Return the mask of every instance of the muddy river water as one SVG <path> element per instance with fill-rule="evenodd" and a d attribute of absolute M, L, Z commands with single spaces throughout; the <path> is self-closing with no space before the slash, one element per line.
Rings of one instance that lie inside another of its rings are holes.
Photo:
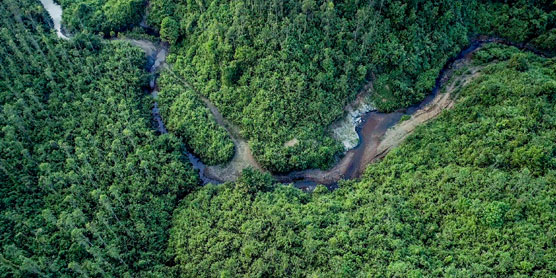
<path fill-rule="evenodd" d="M 450 99 L 449 92 L 443 94 L 439 93 L 441 89 L 450 78 L 455 69 L 468 65 L 472 54 L 487 43 L 499 43 L 514 46 L 532 51 L 538 54 L 543 54 L 526 45 L 514 44 L 499 38 L 487 37 L 478 37 L 471 40 L 471 44 L 462 50 L 458 55 L 447 62 L 437 78 L 435 86 L 422 102 L 413 106 L 390 113 L 371 111 L 361 115 L 361 120 L 355 128 L 360 142 L 353 148 L 347 151 L 332 168 L 327 170 L 311 169 L 280 175 L 274 175 L 275 179 L 282 183 L 292 183 L 297 187 L 306 190 L 312 190 L 318 184 L 322 184 L 332 189 L 336 188 L 338 180 L 359 178 L 368 165 L 384 157 L 390 149 L 396 146 L 409 134 L 413 131 L 416 125 L 421 124 L 437 116 L 445 109 L 452 107 L 453 103 Z M 244 167 L 251 167 L 260 168 L 251 155 L 247 142 L 237 136 L 237 132 L 231 131 L 233 140 L 236 145 L 236 152 L 247 155 L 237 155 L 228 165 L 214 166 L 206 166 L 193 154 L 187 152 L 187 157 L 199 174 L 203 184 L 210 183 L 218 183 L 235 180 Z M 167 133 L 156 102 L 158 90 L 156 81 L 157 73 L 161 70 L 169 70 L 165 60 L 168 53 L 168 45 L 164 43 L 154 43 L 150 41 L 141 40 L 123 39 L 144 50 L 148 58 L 148 65 L 147 70 L 151 73 L 150 92 L 155 101 L 152 110 L 154 128 L 161 134 Z M 62 8 L 51 0 L 40 0 L 52 18 L 57 35 L 61 38 L 68 39 L 64 32 L 61 24 Z M 211 110 L 217 110 L 208 100 L 204 99 Z M 401 117 L 407 115 L 408 120 L 400 123 Z M 218 120 L 221 115 L 214 111 Z M 242 167 L 233 167 L 237 164 Z M 248 158 L 242 160 L 243 156 Z"/>

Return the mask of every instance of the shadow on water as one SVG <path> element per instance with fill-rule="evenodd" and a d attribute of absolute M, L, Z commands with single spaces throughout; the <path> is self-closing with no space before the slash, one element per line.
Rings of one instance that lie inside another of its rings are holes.
<path fill-rule="evenodd" d="M 505 45 L 512 46 L 529 51 L 541 56 L 548 56 L 547 53 L 542 52 L 527 44 L 518 44 L 496 37 L 477 36 L 471 40 L 470 44 L 459 52 L 458 55 L 448 60 L 436 79 L 434 89 L 419 103 L 411 106 L 391 113 L 384 113 L 376 111 L 369 112 L 364 115 L 361 122 L 356 128 L 357 133 L 359 137 L 359 144 L 354 148 L 348 151 L 344 156 L 335 166 L 330 169 L 325 171 L 317 169 L 312 169 L 292 172 L 284 175 L 278 175 L 274 178 L 283 183 L 293 183 L 297 187 L 306 190 L 313 190 L 316 184 L 321 184 L 325 185 L 331 189 L 337 188 L 338 181 L 350 179 L 359 178 L 367 166 L 373 162 L 384 157 L 387 153 L 378 153 L 377 148 L 381 141 L 387 130 L 396 125 L 404 115 L 412 116 L 418 111 L 427 107 L 437 96 L 441 88 L 450 77 L 453 69 L 465 61 L 469 61 L 473 53 L 488 43 L 497 43 Z"/>
<path fill-rule="evenodd" d="M 378 159 L 384 157 L 387 153 L 377 153 L 377 148 L 387 130 L 397 124 L 404 115 L 411 115 L 430 104 L 436 97 L 440 89 L 449 77 L 450 70 L 455 65 L 470 58 L 473 53 L 487 43 L 497 43 L 516 47 L 545 57 L 550 55 L 527 44 L 519 44 L 495 37 L 478 36 L 472 39 L 470 45 L 459 52 L 458 55 L 447 61 L 436 80 L 434 88 L 420 103 L 391 113 L 384 113 L 376 111 L 369 112 L 364 115 L 361 122 L 356 128 L 360 143 L 354 148 L 348 151 L 344 156 L 335 166 L 328 170 L 312 169 L 296 171 L 283 175 L 273 175 L 278 182 L 289 184 L 293 183 L 296 187 L 306 191 L 312 191 L 319 183 L 327 186 L 329 190 L 337 189 L 339 180 L 353 179 L 360 177 L 367 165 Z M 155 100 L 152 111 L 153 119 L 153 124 L 159 134 L 167 133 L 156 101 L 158 90 L 156 80 L 159 69 L 164 68 L 166 57 L 168 53 L 168 45 L 164 43 L 156 44 L 150 41 L 123 39 L 143 49 L 147 57 L 147 70 L 152 76 L 149 84 L 148 91 Z M 61 7 L 52 0 L 40 0 L 52 19 L 58 36 L 63 39 L 69 39 L 63 33 L 63 29 L 61 25 L 62 11 Z M 200 178 L 203 184 L 211 183 L 216 184 L 222 183 L 221 181 L 208 177 L 205 173 L 207 166 L 197 157 L 189 151 L 184 152 L 194 169 L 198 170 Z M 140 25 L 149 34 L 157 36 L 159 32 L 147 25 L 144 17 Z"/>

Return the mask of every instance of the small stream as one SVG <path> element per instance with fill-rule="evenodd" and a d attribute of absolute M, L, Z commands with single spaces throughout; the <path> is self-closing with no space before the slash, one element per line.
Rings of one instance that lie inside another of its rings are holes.
<path fill-rule="evenodd" d="M 145 40 L 121 39 L 142 49 L 147 54 L 147 62 L 146 69 L 151 75 L 151 79 L 149 83 L 149 91 L 152 97 L 155 101 L 152 108 L 153 124 L 156 130 L 160 134 L 164 134 L 168 133 L 159 110 L 158 103 L 156 102 L 158 95 L 158 86 L 156 81 L 160 70 L 164 70 L 167 66 L 166 61 L 169 46 L 166 42 L 161 42 L 156 45 L 153 42 Z M 214 184 L 221 182 L 210 178 L 205 175 L 206 166 L 200 159 L 190 152 L 185 153 L 189 161 L 192 165 L 194 169 L 198 170 L 200 178 L 203 184 L 213 183 Z"/>
<path fill-rule="evenodd" d="M 379 153 L 378 148 L 386 132 L 397 124 L 404 115 L 410 116 L 428 106 L 435 98 L 444 84 L 449 78 L 452 72 L 452 68 L 468 60 L 474 52 L 481 48 L 485 43 L 498 43 L 513 46 L 530 51 L 541 56 L 547 55 L 526 44 L 516 44 L 496 37 L 478 37 L 471 40 L 471 44 L 462 50 L 458 55 L 447 62 L 437 78 L 435 86 L 422 102 L 413 106 L 390 113 L 384 113 L 376 111 L 367 112 L 361 116 L 361 122 L 357 125 L 356 130 L 359 140 L 359 144 L 350 150 L 329 170 L 312 169 L 297 171 L 282 175 L 273 175 L 277 181 L 288 184 L 292 183 L 297 187 L 304 190 L 311 191 L 318 184 L 326 185 L 330 189 L 335 189 L 339 180 L 359 178 L 369 164 L 385 156 L 387 153 Z M 168 52 L 168 45 L 162 42 L 157 44 L 144 40 L 122 39 L 144 50 L 148 58 L 147 69 L 151 76 L 149 91 L 155 101 L 152 109 L 153 123 L 158 133 L 163 134 L 168 133 L 163 121 L 156 101 L 158 92 L 156 80 L 159 71 L 167 68 L 166 59 Z M 194 169 L 198 170 L 200 178 L 203 184 L 211 183 L 216 184 L 222 183 L 221 177 L 210 177 L 209 169 L 198 157 L 187 151 L 187 156 Z M 69 39 L 62 32 L 61 20 L 62 8 L 51 0 L 40 0 L 54 21 L 54 28 L 60 38 Z M 148 30 L 153 31 L 143 23 Z"/>
<path fill-rule="evenodd" d="M 149 92 L 155 101 L 152 109 L 153 121 L 153 125 L 159 134 L 164 134 L 168 133 L 161 116 L 158 105 L 156 101 L 158 94 L 158 87 L 156 81 L 159 71 L 167 66 L 166 62 L 166 58 L 168 54 L 168 44 L 161 42 L 157 44 L 151 41 L 146 40 L 124 39 L 118 39 L 120 38 L 111 40 L 123 40 L 142 49 L 145 53 L 147 57 L 146 69 L 151 75 L 151 79 L 149 82 Z M 63 29 L 61 24 L 62 20 L 62 8 L 52 0 L 40 0 L 45 9 L 52 19 L 58 37 L 65 40 L 71 39 L 63 33 Z M 212 183 L 217 184 L 222 182 L 209 178 L 205 174 L 206 165 L 197 157 L 188 151 L 186 155 L 193 168 L 199 171 L 199 175 L 202 182 L 204 184 Z M 148 33 L 151 34 L 155 31 L 148 27 L 144 27 Z"/>
<path fill-rule="evenodd" d="M 59 38 L 66 39 L 70 39 L 63 33 L 61 24 L 62 20 L 62 10 L 61 6 L 57 4 L 52 0 L 40 0 L 40 1 L 45 9 L 49 14 L 52 19 L 54 26 L 53 26 L 56 31 Z"/>

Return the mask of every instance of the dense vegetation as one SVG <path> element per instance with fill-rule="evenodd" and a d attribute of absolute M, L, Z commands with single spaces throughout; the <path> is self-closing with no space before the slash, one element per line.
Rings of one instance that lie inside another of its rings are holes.
<path fill-rule="evenodd" d="M 514 48 L 491 45 L 473 55 L 482 74 L 457 92 L 459 104 L 416 132 L 382 161 L 369 167 L 360 180 L 342 181 L 338 190 L 331 192 L 321 185 L 310 195 L 290 186 L 276 185 L 270 175 L 247 169 L 237 182 L 196 188 L 198 177 L 184 157 L 184 143 L 208 163 L 223 163 L 234 154 L 231 140 L 206 107 L 203 96 L 211 99 L 225 116 L 240 127 L 260 162 L 273 171 L 326 166 L 341 147 L 326 134 L 326 127 L 342 113 L 342 108 L 373 75 L 374 90 L 370 100 L 382 110 L 392 110 L 420 100 L 433 84 L 442 65 L 475 33 L 496 34 L 517 42 L 530 41 L 543 50 L 556 51 L 555 2 L 551 1 L 360 1 L 150 0 L 149 23 L 160 29 L 160 39 L 172 44 L 173 72 L 162 72 L 158 101 L 170 134 L 155 134 L 150 120 L 153 101 L 148 95 L 146 60 L 142 51 L 126 42 L 102 40 L 102 34 L 135 28 L 133 35 L 148 37 L 135 26 L 144 14 L 145 0 L 63 0 L 65 25 L 73 31 L 73 39 L 60 41 L 48 27 L 49 18 L 37 0 L 4 0 L 0 1 L 0 217 L 0 277 L 555 277 L 556 269 L 556 58 L 543 58 Z M 287 147 L 284 143 L 295 138 L 299 143 Z"/>
<path fill-rule="evenodd" d="M 145 0 L 57 0 L 62 6 L 64 10 L 63 16 L 64 26 L 70 29 L 70 31 L 85 30 L 89 30 L 95 32 L 102 32 L 106 35 L 114 34 L 114 32 L 129 29 L 135 24 L 139 23 L 143 17 L 145 10 Z"/>
<path fill-rule="evenodd" d="M 148 23 L 159 28 L 171 43 L 176 42 L 170 62 L 174 64 L 174 69 L 202 93 L 214 102 L 224 116 L 240 126 L 244 136 L 248 139 L 258 161 L 269 170 L 281 172 L 297 169 L 316 167 L 326 167 L 341 147 L 329 137 L 326 128 L 343 113 L 343 107 L 370 78 L 374 74 L 374 89 L 371 100 L 378 109 L 389 111 L 408 106 L 422 99 L 435 84 L 435 79 L 445 62 L 467 43 L 469 35 L 476 33 L 500 35 L 519 42 L 535 38 L 555 26 L 556 15 L 553 1 L 514 1 L 510 4 L 487 1 L 367 1 L 352 0 L 332 1 L 243 1 L 215 0 L 197 1 L 175 0 L 152 0 L 150 4 Z M 554 34 L 538 39 L 539 44 L 553 49 Z M 295 137 L 300 143 L 292 147 L 283 144 Z"/>
<path fill-rule="evenodd" d="M 142 87 L 146 85 L 145 59 L 142 51 L 123 42 L 104 43 L 96 36 L 78 34 L 69 42 L 57 39 L 46 27 L 47 16 L 37 0 L 3 0 L 0 4 L 0 59 L 2 63 L 0 70 L 0 277 L 167 277 L 167 264 L 173 259 L 165 253 L 172 213 L 179 199 L 198 183 L 196 175 L 183 159 L 181 142 L 170 135 L 156 136 L 150 126 L 149 102 L 144 100 Z"/>
<path fill-rule="evenodd" d="M 211 165 L 224 163 L 230 160 L 234 154 L 234 145 L 232 141 L 224 128 L 217 123 L 209 110 L 194 91 L 168 72 L 164 72 L 158 82 L 160 87 L 160 91 L 158 97 L 158 103 L 167 128 L 182 139 L 192 151 L 200 157 L 204 163 Z"/>
<path fill-rule="evenodd" d="M 269 176 L 249 172 L 236 183 L 219 186 L 206 186 L 184 199 L 182 206 L 175 214 L 170 246 L 175 255 L 182 277 L 554 277 L 556 273 L 556 140 L 556 60 L 542 58 L 510 48 L 492 46 L 476 54 L 480 63 L 489 63 L 478 78 L 460 91 L 458 105 L 434 121 L 420 128 L 399 148 L 390 153 L 383 161 L 369 167 L 361 181 L 343 182 L 338 190 L 331 193 L 319 186 L 310 196 L 291 187 L 273 186 Z"/>
<path fill-rule="evenodd" d="M 242 133 L 249 141 L 255 157 L 264 167 L 274 172 L 285 172 L 296 169 L 315 168 L 326 168 L 343 148 L 330 138 L 327 127 L 344 113 L 343 108 L 367 82 L 373 80 L 374 88 L 369 101 L 380 110 L 391 111 L 421 101 L 435 84 L 435 79 L 445 62 L 467 43 L 470 35 L 478 33 L 499 35 L 517 42 L 533 41 L 539 47 L 554 51 L 556 39 L 556 4 L 550 0 L 485 1 L 481 0 L 461 1 L 413 1 L 307 0 L 301 1 L 153 0 L 148 2 L 148 24 L 159 30 L 162 40 L 172 43 L 174 54 L 170 60 L 177 72 L 217 106 L 224 116 L 240 127 Z M 64 7 L 64 19 L 70 29 L 82 29 L 114 35 L 108 32 L 128 29 L 139 22 L 144 14 L 145 0 L 60 0 Z M 292 146 L 285 143 L 293 139 L 299 143 Z M 220 141 L 208 145 L 221 145 Z"/>

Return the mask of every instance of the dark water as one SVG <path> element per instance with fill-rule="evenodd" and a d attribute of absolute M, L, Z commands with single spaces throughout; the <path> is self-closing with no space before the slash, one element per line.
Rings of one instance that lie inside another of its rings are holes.
<path fill-rule="evenodd" d="M 427 106 L 437 95 L 443 84 L 447 81 L 450 70 L 455 65 L 469 58 L 476 51 L 484 45 L 488 43 L 497 43 L 517 47 L 524 50 L 527 50 L 539 55 L 546 56 L 546 54 L 525 44 L 516 44 L 500 38 L 492 37 L 477 37 L 472 39 L 470 44 L 458 53 L 458 55 L 448 60 L 443 68 L 440 72 L 433 89 L 421 102 L 412 106 L 390 113 L 385 113 L 374 111 L 368 112 L 362 117 L 362 121 L 356 128 L 359 138 L 359 144 L 353 149 L 349 150 L 341 160 L 333 167 L 326 171 L 316 169 L 312 169 L 292 172 L 285 175 L 279 175 L 274 177 L 279 181 L 285 183 L 293 183 L 297 187 L 306 190 L 312 190 L 318 184 L 322 184 L 332 189 L 336 188 L 339 180 L 343 180 L 359 178 L 369 163 L 372 163 L 374 158 L 382 158 L 385 154 L 376 154 L 376 148 L 387 130 L 397 124 L 404 115 L 412 115 L 417 111 Z"/>
<path fill-rule="evenodd" d="M 430 93 L 419 103 L 410 107 L 390 113 L 383 113 L 375 111 L 368 112 L 362 117 L 362 121 L 356 128 L 359 138 L 359 144 L 349 151 L 345 155 L 336 165 L 329 170 L 325 171 L 317 169 L 313 169 L 292 172 L 285 175 L 275 175 L 276 180 L 283 183 L 292 183 L 298 188 L 309 191 L 313 190 L 317 184 L 323 184 L 332 190 L 338 187 L 337 182 L 342 179 L 352 179 L 360 177 L 366 166 L 373 161 L 368 158 L 381 157 L 386 154 L 377 154 L 376 149 L 386 131 L 400 121 L 402 115 L 411 115 L 428 104 L 435 98 L 444 82 L 448 79 L 447 74 L 454 64 L 466 59 L 474 52 L 487 43 L 498 43 L 515 47 L 532 52 L 538 55 L 545 57 L 550 55 L 527 44 L 518 44 L 500 38 L 483 36 L 472 39 L 470 45 L 459 52 L 457 56 L 447 61 L 436 80 L 436 84 Z M 162 44 L 148 57 L 147 69 L 152 75 L 148 92 L 156 99 L 158 91 L 156 82 L 157 72 L 164 63 L 168 52 L 168 45 Z M 40 0 L 52 18 L 59 37 L 67 39 L 62 32 L 61 20 L 62 8 L 51 0 Z M 206 165 L 197 157 L 190 152 L 185 152 L 194 169 L 199 170 L 199 175 L 203 184 L 211 183 L 215 184 L 222 183 L 205 175 Z M 156 102 L 152 110 L 154 128 L 161 134 L 167 133 Z M 158 35 L 156 31 L 145 24 L 145 20 L 140 24 L 149 34 Z"/>
<path fill-rule="evenodd" d="M 155 100 L 152 110 L 152 118 L 153 126 L 159 134 L 165 134 L 169 132 L 166 129 L 156 101 L 158 93 L 157 79 L 158 75 L 158 70 L 165 65 L 165 60 L 168 53 L 168 44 L 162 43 L 153 47 L 157 49 L 147 56 L 146 70 L 151 74 L 151 79 L 149 83 L 148 93 L 152 95 Z M 199 171 L 199 176 L 203 185 L 210 183 L 217 184 L 221 182 L 207 177 L 205 174 L 206 165 L 196 156 L 186 149 L 185 154 L 195 170 Z"/>
<path fill-rule="evenodd" d="M 369 148 L 370 145 L 375 145 L 371 147 L 376 148 L 381 138 L 386 132 L 390 128 L 400 121 L 403 115 L 412 113 L 395 112 L 389 113 L 384 113 L 373 111 L 364 115 L 361 126 L 356 129 L 360 138 L 360 142 L 357 147 L 353 149 L 354 155 L 352 161 L 341 179 L 351 179 L 359 177 L 362 173 L 362 166 L 366 166 L 368 162 L 364 160 L 364 155 Z"/>

